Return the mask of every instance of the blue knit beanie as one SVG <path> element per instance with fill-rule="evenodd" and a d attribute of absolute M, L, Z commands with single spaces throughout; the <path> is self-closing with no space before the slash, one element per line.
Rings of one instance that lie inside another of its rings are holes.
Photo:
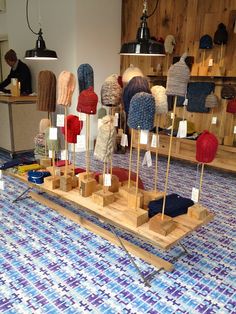
<path fill-rule="evenodd" d="M 207 34 L 203 36 L 200 39 L 199 45 L 199 49 L 212 49 L 213 47 L 213 41 L 211 36 Z"/>
<path fill-rule="evenodd" d="M 155 99 L 151 94 L 144 92 L 139 92 L 134 95 L 131 100 L 128 118 L 128 126 L 133 129 L 150 130 L 152 129 L 154 124 L 155 110 Z"/>
<path fill-rule="evenodd" d="M 77 72 L 78 81 L 79 89 L 80 94 L 82 91 L 87 89 L 92 86 L 93 88 L 94 86 L 94 76 L 93 69 L 90 64 L 85 63 L 87 64 L 82 64 L 78 67 Z"/>
<path fill-rule="evenodd" d="M 123 100 L 125 112 L 126 112 L 128 116 L 130 104 L 130 102 L 133 96 L 137 93 L 141 92 L 145 92 L 151 94 L 151 93 L 147 79 L 147 78 L 139 76 L 134 76 L 129 82 L 124 89 L 123 96 Z"/>

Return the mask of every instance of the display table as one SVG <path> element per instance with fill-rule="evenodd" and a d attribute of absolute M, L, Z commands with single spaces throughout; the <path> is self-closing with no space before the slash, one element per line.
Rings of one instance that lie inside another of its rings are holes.
<path fill-rule="evenodd" d="M 0 149 L 7 151 L 13 158 L 15 153 L 30 151 L 34 149 L 34 138 L 39 131 L 39 123 L 41 119 L 47 117 L 47 112 L 41 112 L 36 110 L 36 106 L 37 96 L 21 96 L 17 97 L 6 95 L 0 95 Z"/>

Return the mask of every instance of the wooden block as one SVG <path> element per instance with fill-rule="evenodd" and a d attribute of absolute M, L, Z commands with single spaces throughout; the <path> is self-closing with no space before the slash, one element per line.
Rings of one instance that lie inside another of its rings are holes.
<path fill-rule="evenodd" d="M 60 177 L 58 176 L 47 176 L 49 177 L 45 177 L 44 180 L 44 186 L 47 188 L 52 189 L 56 189 L 60 187 Z"/>
<path fill-rule="evenodd" d="M 119 189 L 119 192 L 121 196 L 127 199 L 129 195 L 130 191 L 135 190 L 135 182 L 133 181 L 131 181 L 130 188 L 128 188 L 128 185 L 126 180 L 126 184 L 122 184 L 121 182 L 121 185 Z M 139 189 L 139 192 L 141 192 L 144 190 Z"/>
<path fill-rule="evenodd" d="M 200 220 L 204 220 L 208 215 L 208 209 L 201 205 L 202 204 L 197 203 L 192 206 L 188 208 L 188 216 L 194 219 Z"/>
<path fill-rule="evenodd" d="M 164 197 L 164 192 L 160 191 L 151 190 L 147 191 L 143 190 L 144 200 L 144 206 L 147 207 L 150 201 L 155 200 L 156 200 L 160 199 Z"/>
<path fill-rule="evenodd" d="M 81 188 L 81 182 L 82 180 L 86 180 L 90 178 L 94 179 L 95 174 L 92 172 L 86 173 L 88 172 L 81 172 L 83 173 L 79 173 L 78 176 L 79 181 L 78 183 L 78 187 Z"/>
<path fill-rule="evenodd" d="M 229 146 L 233 146 L 234 139 L 234 135 L 227 135 L 229 136 L 224 136 L 224 143 L 223 141 L 224 145 Z"/>
<path fill-rule="evenodd" d="M 72 191 L 72 177 L 68 175 L 66 176 L 61 176 L 60 179 L 60 189 L 66 192 L 70 191 L 71 189 Z"/>
<path fill-rule="evenodd" d="M 148 212 L 142 208 L 132 209 L 131 210 L 130 208 L 125 211 L 126 218 L 129 224 L 130 223 L 132 226 L 137 227 L 138 227 L 142 225 L 147 222 L 148 222 Z"/>
<path fill-rule="evenodd" d="M 111 180 L 111 186 L 108 187 L 108 189 L 109 191 L 114 193 L 119 191 L 120 183 L 119 184 L 119 179 L 116 175 L 112 175 Z M 103 185 L 103 175 L 99 175 L 99 184 Z"/>
<path fill-rule="evenodd" d="M 96 180 L 92 178 L 87 178 L 89 179 L 82 179 L 80 182 L 80 194 L 84 197 L 88 197 L 92 195 L 96 190 L 97 182 Z"/>
<path fill-rule="evenodd" d="M 78 184 L 79 180 L 77 176 L 73 175 L 71 176 L 72 178 L 72 188 L 74 188 L 78 187 Z"/>
<path fill-rule="evenodd" d="M 128 202 L 128 208 L 134 209 L 139 208 L 143 208 L 144 199 L 143 192 L 142 194 L 139 190 L 136 196 L 136 191 L 134 187 L 132 187 L 128 192 L 127 198 Z"/>
<path fill-rule="evenodd" d="M 100 190 L 98 191 L 93 193 L 92 196 L 93 201 L 97 204 L 103 207 L 108 205 L 114 202 L 115 201 L 115 197 L 113 192 Z"/>
<path fill-rule="evenodd" d="M 166 236 L 170 233 L 176 228 L 176 224 L 172 219 L 171 217 L 164 215 L 164 219 L 162 221 L 162 214 L 160 213 L 151 218 L 149 221 L 149 229 L 159 234 Z"/>
<path fill-rule="evenodd" d="M 52 159 L 47 157 L 43 157 L 45 158 L 41 158 L 40 161 L 40 165 L 44 167 L 45 168 L 49 167 L 49 165 L 50 167 L 52 163 Z"/>

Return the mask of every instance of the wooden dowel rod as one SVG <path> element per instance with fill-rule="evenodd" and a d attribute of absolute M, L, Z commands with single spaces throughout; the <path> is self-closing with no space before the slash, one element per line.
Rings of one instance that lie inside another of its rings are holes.
<path fill-rule="evenodd" d="M 202 190 L 203 175 L 204 169 L 204 165 L 206 164 L 202 163 L 201 173 L 200 177 L 199 190 L 199 196 L 198 201 L 200 201 L 200 198 Z"/>
<path fill-rule="evenodd" d="M 141 131 L 139 129 L 138 131 L 138 140 L 137 155 L 137 160 L 136 175 L 136 184 L 135 199 L 135 209 L 137 208 L 137 204 L 138 190 L 139 173 L 140 155 L 140 135 Z"/>
<path fill-rule="evenodd" d="M 157 192 L 158 176 L 158 129 L 160 122 L 160 117 L 158 114 L 156 117 L 156 141 L 155 158 L 155 170 L 154 187 L 154 191 Z"/>
<path fill-rule="evenodd" d="M 134 132 L 132 128 L 131 130 L 131 137 L 130 150 L 129 163 L 129 167 L 128 182 L 128 188 L 130 188 L 131 175 L 132 161 L 132 150 L 133 140 Z"/>
<path fill-rule="evenodd" d="M 67 130 L 68 132 L 67 127 L 67 107 L 66 105 L 64 109 L 65 119 L 65 174 L 63 175 L 67 176 L 68 170 L 68 149 L 67 134 Z"/>

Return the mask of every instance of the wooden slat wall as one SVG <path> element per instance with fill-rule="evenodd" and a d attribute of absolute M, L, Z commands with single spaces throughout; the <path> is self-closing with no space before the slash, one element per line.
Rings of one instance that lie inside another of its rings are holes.
<path fill-rule="evenodd" d="M 173 55 L 162 57 L 151 57 L 121 56 L 121 74 L 131 63 L 139 67 L 143 71 L 145 75 L 161 75 L 165 76 L 174 56 L 181 56 L 185 51 L 189 55 L 194 56 L 195 61 L 191 73 L 192 77 L 191 80 L 204 81 L 210 81 L 214 80 L 217 84 L 216 89 L 216 93 L 220 98 L 221 84 L 226 82 L 236 84 L 236 33 L 234 33 L 234 23 L 236 19 L 236 0 L 159 0 L 158 8 L 153 16 L 148 19 L 148 25 L 152 36 L 165 38 L 167 35 L 172 34 L 176 40 L 175 50 Z M 207 114 L 187 112 L 187 119 L 194 122 L 198 132 L 210 128 L 219 137 L 222 143 L 224 135 L 232 135 L 234 125 L 236 125 L 236 115 L 226 113 L 226 101 L 220 100 L 220 106 Z M 127 42 L 135 39 L 137 29 L 140 23 L 140 18 L 142 14 L 143 0 L 122 0 L 122 37 L 121 42 Z M 214 45 L 214 48 L 205 52 L 204 65 L 203 62 L 203 51 L 199 49 L 199 41 L 202 35 L 208 34 L 213 37 L 219 23 L 223 22 L 226 25 L 229 37 L 227 45 L 223 47 L 223 57 L 219 65 L 220 51 L 222 47 Z M 148 13 L 150 14 L 154 8 L 156 0 L 148 0 Z M 218 118 L 217 125 L 211 125 L 211 120 L 212 114 Z M 214 62 L 214 67 L 208 67 L 208 61 L 212 58 Z M 159 63 L 163 69 L 160 73 L 155 72 Z M 177 115 L 182 116 L 182 109 L 178 107 Z"/>

